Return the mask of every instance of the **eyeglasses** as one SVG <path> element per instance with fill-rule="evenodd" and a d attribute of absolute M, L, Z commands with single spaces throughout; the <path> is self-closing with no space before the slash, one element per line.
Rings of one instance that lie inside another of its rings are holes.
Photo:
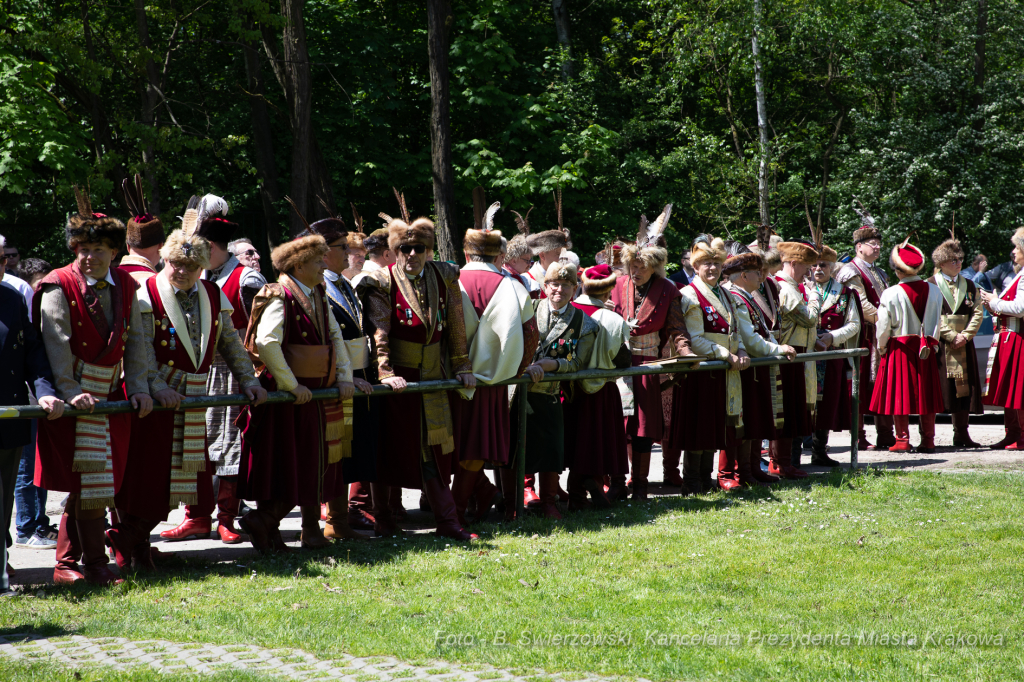
<path fill-rule="evenodd" d="M 238 254 L 239 257 L 260 257 L 258 251 L 254 250 L 243 251 Z"/>
<path fill-rule="evenodd" d="M 427 247 L 423 244 L 407 244 L 399 246 L 399 250 L 406 255 L 426 253 Z"/>
<path fill-rule="evenodd" d="M 347 244 L 343 243 L 339 244 L 331 245 L 330 244 L 329 249 L 337 249 L 346 250 L 347 248 Z"/>
<path fill-rule="evenodd" d="M 868 246 L 875 248 L 881 248 L 882 245 L 880 241 L 876 240 L 869 240 L 871 241 L 862 242 Z"/>

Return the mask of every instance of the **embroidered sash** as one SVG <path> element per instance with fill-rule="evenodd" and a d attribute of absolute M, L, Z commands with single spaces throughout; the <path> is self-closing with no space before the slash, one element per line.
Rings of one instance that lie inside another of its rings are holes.
<path fill-rule="evenodd" d="M 197 483 L 197 473 L 206 469 L 206 409 L 195 409 L 193 410 L 176 410 L 173 415 L 172 448 L 169 502 L 172 508 L 182 502 L 186 504 L 198 504 Z M 158 369 L 158 373 L 168 386 L 187 397 L 206 395 L 207 373 L 201 374 L 189 373 L 161 364 Z"/>
<path fill-rule="evenodd" d="M 114 484 L 110 424 L 108 415 L 89 414 L 76 417 L 75 429 L 75 447 L 72 470 L 80 473 L 81 481 L 80 500 L 83 509 L 97 509 L 114 505 Z M 108 367 L 90 364 L 75 358 L 75 374 L 84 392 L 100 400 L 105 400 L 121 378 L 121 363 Z"/>
<path fill-rule="evenodd" d="M 704 337 L 725 348 L 732 354 L 736 354 L 739 349 L 739 340 L 737 334 L 733 304 L 728 295 L 721 299 L 699 278 L 695 278 L 692 285 L 702 307 L 707 304 L 713 307 L 725 322 L 729 332 L 725 334 L 704 331 Z M 742 385 L 739 370 L 727 369 L 726 374 L 726 412 L 729 422 L 738 429 L 743 428 L 742 413 Z"/>

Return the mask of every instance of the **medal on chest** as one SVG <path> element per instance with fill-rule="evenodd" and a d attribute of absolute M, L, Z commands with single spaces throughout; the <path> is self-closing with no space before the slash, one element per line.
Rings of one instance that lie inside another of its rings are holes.
<path fill-rule="evenodd" d="M 704 311 L 706 316 L 707 321 L 712 322 L 717 322 L 720 318 L 720 317 L 714 306 L 709 305 L 704 307 Z"/>
<path fill-rule="evenodd" d="M 176 331 L 174 327 L 170 327 L 169 330 L 170 335 L 169 346 L 170 350 L 172 351 L 176 350 L 177 346 L 176 337 Z"/>

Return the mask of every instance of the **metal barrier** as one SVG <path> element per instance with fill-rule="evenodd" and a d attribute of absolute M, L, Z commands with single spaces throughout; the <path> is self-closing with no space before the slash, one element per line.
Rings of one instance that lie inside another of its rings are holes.
<path fill-rule="evenodd" d="M 811 362 L 843 358 L 853 360 L 851 396 L 851 467 L 858 465 L 858 447 L 860 391 L 860 359 L 868 355 L 868 349 L 858 349 L 817 352 L 799 354 L 791 361 L 782 356 L 769 356 L 751 359 L 750 367 Z M 640 366 L 627 369 L 597 370 L 586 370 L 574 373 L 546 374 L 542 381 L 565 381 L 600 378 L 611 379 L 628 376 L 693 373 L 729 369 L 729 363 L 716 360 L 677 366 Z M 519 426 L 515 459 L 517 467 L 517 512 L 523 513 L 523 487 L 525 475 L 526 400 L 519 400 Z M 183 398 L 178 409 L 200 409 L 248 404 L 249 400 L 242 394 Z M 402 393 L 422 393 L 444 391 L 461 388 L 463 384 L 455 379 L 409 383 Z M 0 406 L 0 419 L 46 418 L 46 413 L 40 406 Z M 109 414 L 134 412 L 130 401 L 97 402 L 92 414 Z M 372 393 L 355 392 L 356 397 L 384 397 L 396 393 L 390 386 L 380 384 L 374 385 Z M 290 392 L 278 391 L 269 393 L 267 403 L 273 404 L 293 402 L 295 398 Z M 313 400 L 329 400 L 338 398 L 338 389 L 312 389 Z M 526 375 L 490 385 L 512 385 L 533 383 Z M 90 414 L 89 411 L 66 408 L 62 418 Z M 154 411 L 165 411 L 173 409 L 154 405 Z"/>

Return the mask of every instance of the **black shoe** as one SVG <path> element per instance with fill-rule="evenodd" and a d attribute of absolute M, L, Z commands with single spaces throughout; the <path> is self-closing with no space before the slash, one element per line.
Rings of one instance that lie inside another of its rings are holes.
<path fill-rule="evenodd" d="M 810 464 L 814 466 L 830 467 L 839 467 L 843 465 L 839 462 L 832 459 L 826 454 L 814 454 L 811 459 Z"/>

